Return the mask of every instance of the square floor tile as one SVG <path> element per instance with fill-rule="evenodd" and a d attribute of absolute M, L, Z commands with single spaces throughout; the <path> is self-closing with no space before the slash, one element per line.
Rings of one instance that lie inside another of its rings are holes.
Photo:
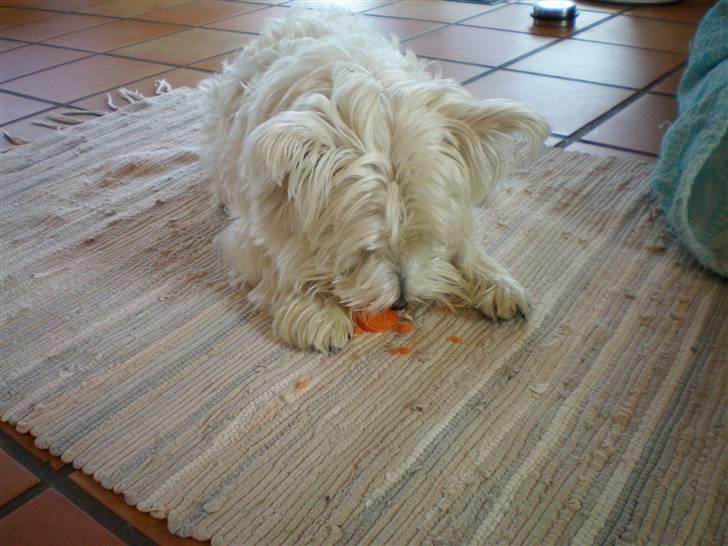
<path fill-rule="evenodd" d="M 124 546 L 123 542 L 54 489 L 48 489 L 12 512 L 0 520 L 0 534 L 5 544 L 29 546 L 99 546 Z"/>
<path fill-rule="evenodd" d="M 214 21 L 230 17 L 261 8 L 261 5 L 243 2 L 235 2 L 227 0 L 205 0 L 201 2 L 195 1 L 144 13 L 135 18 L 139 19 L 185 25 L 202 25 Z"/>
<path fill-rule="evenodd" d="M 85 57 L 90 54 L 87 53 L 37 45 L 29 45 L 29 46 L 12 50 L 8 52 L 0 54 L 0 83 L 8 80 Z"/>
<path fill-rule="evenodd" d="M 628 90 L 560 79 L 501 70 L 483 77 L 465 87 L 480 98 L 506 98 L 525 103 L 547 120 L 553 133 L 569 135 L 609 110 L 630 96 L 632 92 Z"/>
<path fill-rule="evenodd" d="M 40 482 L 35 476 L 22 465 L 14 459 L 3 450 L 0 450 L 0 475 L 2 475 L 2 480 L 0 480 L 0 506 L 3 506 Z"/>
<path fill-rule="evenodd" d="M 427 69 L 431 74 L 436 75 L 437 68 L 440 69 L 442 77 L 454 80 L 461 83 L 491 69 L 488 67 L 464 64 L 447 61 L 441 61 L 433 60 L 428 64 Z"/>
<path fill-rule="evenodd" d="M 31 41 L 39 41 L 99 25 L 112 21 L 113 20 L 108 18 L 73 14 L 64 14 L 3 30 L 0 30 L 0 37 Z"/>
<path fill-rule="evenodd" d="M 580 10 L 599 11 L 609 13 L 619 13 L 629 9 L 629 6 L 617 4 L 612 4 L 598 1 L 594 2 L 586 0 L 575 0 L 578 9 Z"/>
<path fill-rule="evenodd" d="M 114 51 L 114 53 L 141 59 L 180 65 L 186 65 L 220 54 L 238 49 L 253 39 L 254 35 L 249 35 L 212 29 L 195 28 Z"/>
<path fill-rule="evenodd" d="M 43 0 L 0 0 L 0 8 L 9 7 L 20 7 L 22 8 L 33 7 Z"/>
<path fill-rule="evenodd" d="M 647 94 L 588 133 L 583 136 L 582 140 L 655 154 L 659 153 L 662 137 L 677 114 L 677 101 L 672 97 L 660 95 Z"/>
<path fill-rule="evenodd" d="M 95 4 L 78 10 L 84 13 L 117 17 L 129 17 L 139 15 L 147 12 L 173 6 L 190 0 L 123 0 L 121 1 L 114 1 Z"/>
<path fill-rule="evenodd" d="M 657 159 L 653 156 L 602 146 L 599 146 L 582 142 L 574 142 L 564 149 L 568 151 L 575 151 L 594 155 L 638 160 L 655 163 Z"/>
<path fill-rule="evenodd" d="M 4 8 L 0 10 L 0 29 L 3 29 L 27 23 L 56 15 L 54 12 L 29 9 Z"/>
<path fill-rule="evenodd" d="M 137 80 L 168 70 L 167 66 L 147 62 L 103 56 L 95 56 L 11 81 L 3 86 L 9 90 L 58 102 L 66 103 L 110 89 L 122 86 L 128 82 Z"/>
<path fill-rule="evenodd" d="M 275 6 L 233 17 L 207 25 L 206 27 L 224 30 L 253 33 L 259 33 L 268 22 L 273 19 L 282 19 L 288 16 L 290 12 L 290 8 Z"/>
<path fill-rule="evenodd" d="M 575 25 L 570 28 L 557 28 L 534 25 L 530 14 L 533 7 L 523 4 L 511 4 L 499 9 L 492 10 L 469 20 L 464 24 L 478 26 L 550 36 L 567 36 L 597 22 L 606 18 L 610 14 L 599 12 L 581 11 L 576 19 Z"/>
<path fill-rule="evenodd" d="M 403 46 L 423 56 L 447 60 L 478 64 L 496 66 L 511 60 L 555 40 L 552 38 L 495 30 L 453 25 L 429 33 L 405 42 Z"/>
<path fill-rule="evenodd" d="M 684 61 L 686 57 L 679 54 L 646 50 L 608 44 L 593 43 L 567 39 L 514 64 L 510 68 L 607 84 L 636 88 L 641 88 L 668 72 Z"/>
<path fill-rule="evenodd" d="M 364 15 L 363 19 L 377 30 L 386 36 L 393 34 L 400 40 L 404 40 L 435 29 L 443 25 L 439 23 L 425 21 L 401 19 L 375 16 Z"/>
<path fill-rule="evenodd" d="M 128 20 L 117 20 L 106 24 L 48 40 L 43 43 L 98 52 L 104 52 L 172 33 L 185 28 L 183 26 L 152 22 Z"/>
<path fill-rule="evenodd" d="M 697 24 L 712 6 L 714 2 L 686 2 L 682 2 L 666 5 L 638 7 L 627 12 L 627 15 L 632 16 L 646 17 L 670 21 Z"/>
<path fill-rule="evenodd" d="M 544 146 L 549 147 L 553 147 L 560 143 L 560 142 L 564 140 L 562 137 L 557 136 L 553 135 L 549 135 L 545 140 L 544 142 Z"/>
<path fill-rule="evenodd" d="M 677 94 L 677 91 L 685 69 L 681 69 L 661 82 L 651 89 L 651 91 L 675 95 Z"/>
<path fill-rule="evenodd" d="M 104 488 L 91 477 L 86 475 L 79 471 L 75 471 L 68 477 L 86 492 L 142 533 L 158 544 L 166 546 L 199 546 L 203 544 L 192 539 L 177 537 L 169 533 L 165 520 L 155 519 L 148 514 L 140 511 L 126 503 L 122 496 Z"/>
<path fill-rule="evenodd" d="M 113 0 L 41 0 L 39 3 L 33 6 L 39 8 L 70 12 L 77 11 L 81 9 L 88 8 L 96 5 L 107 4 Z"/>
<path fill-rule="evenodd" d="M 189 67 L 212 72 L 218 72 L 222 70 L 223 61 L 231 62 L 235 58 L 236 54 L 235 52 L 231 52 L 215 56 L 189 65 Z"/>
<path fill-rule="evenodd" d="M 656 20 L 647 18 L 631 17 L 620 15 L 579 34 L 576 38 L 586 40 L 666 51 L 671 52 L 688 54 L 689 45 L 696 28 L 694 25 Z"/>
<path fill-rule="evenodd" d="M 16 96 L 8 93 L 4 93 L 0 91 L 0 126 L 12 121 L 52 107 L 53 105 L 47 103 Z"/>
<path fill-rule="evenodd" d="M 148 97 L 152 97 L 156 95 L 155 88 L 155 82 L 164 79 L 171 85 L 173 89 L 184 87 L 194 88 L 204 79 L 210 77 L 209 73 L 204 71 L 185 68 L 179 68 L 138 81 L 124 84 L 126 88 L 137 91 Z M 101 111 L 105 111 L 109 110 L 107 103 L 107 93 L 104 92 L 73 103 L 72 106 L 90 110 Z M 109 92 L 115 105 L 122 107 L 128 104 L 116 91 Z"/>
<path fill-rule="evenodd" d="M 20 47 L 23 47 L 30 44 L 25 42 L 9 40 L 0 39 L 0 54 Z"/>
<path fill-rule="evenodd" d="M 292 7 L 312 9 L 341 8 L 345 9 L 354 13 L 358 13 L 386 5 L 392 2 L 392 0 L 291 0 L 286 4 Z"/>
<path fill-rule="evenodd" d="M 492 6 L 472 3 L 456 2 L 441 0 L 402 0 L 367 12 L 371 14 L 417 19 L 441 22 L 454 23 L 494 8 Z"/>

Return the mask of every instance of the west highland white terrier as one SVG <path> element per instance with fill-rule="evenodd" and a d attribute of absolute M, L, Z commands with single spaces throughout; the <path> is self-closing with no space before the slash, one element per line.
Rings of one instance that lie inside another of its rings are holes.
<path fill-rule="evenodd" d="M 235 283 L 249 287 L 254 301 L 271 314 L 273 334 L 295 348 L 331 351 L 344 347 L 353 334 L 353 314 L 434 302 L 458 308 L 474 308 L 490 319 L 506 319 L 529 312 L 527 292 L 504 268 L 478 250 L 473 241 L 472 206 L 480 202 L 508 164 L 515 148 L 539 151 L 548 132 L 544 120 L 522 105 L 506 100 L 479 100 L 452 80 L 432 76 L 412 53 L 402 53 L 395 39 L 385 39 L 356 16 L 304 10 L 272 23 L 218 74 L 201 84 L 206 112 L 203 140 L 203 159 L 212 177 L 214 202 L 225 208 L 233 221 L 216 239 Z"/>

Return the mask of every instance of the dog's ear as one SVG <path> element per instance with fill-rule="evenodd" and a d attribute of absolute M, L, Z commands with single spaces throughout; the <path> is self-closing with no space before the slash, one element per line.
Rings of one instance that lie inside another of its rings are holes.
<path fill-rule="evenodd" d="M 448 135 L 454 140 L 451 144 L 457 147 L 469 173 L 471 185 L 471 202 L 476 203 L 481 202 L 490 188 L 516 156 L 532 156 L 540 150 L 549 131 L 544 120 L 524 105 L 512 101 L 496 99 L 492 100 L 479 100 L 463 93 L 453 93 L 440 103 L 438 110 L 445 115 Z"/>
<path fill-rule="evenodd" d="M 329 100 L 320 95 L 312 97 L 306 104 L 299 105 L 298 109 L 281 112 L 255 128 L 246 138 L 242 160 L 249 177 L 250 190 L 260 195 L 280 187 L 285 188 L 290 202 L 297 208 L 303 222 L 315 222 L 331 191 L 335 173 L 347 162 L 351 160 L 351 151 L 336 145 L 336 135 L 328 114 Z"/>
<path fill-rule="evenodd" d="M 244 160 L 254 177 L 265 182 L 273 182 L 280 185 L 291 175 L 297 180 L 312 174 L 320 164 L 320 157 L 334 146 L 329 125 L 321 113 L 310 110 L 289 110 L 277 114 L 255 128 L 247 137 L 244 145 L 245 153 Z M 295 183 L 288 190 L 294 195 L 298 189 Z"/>

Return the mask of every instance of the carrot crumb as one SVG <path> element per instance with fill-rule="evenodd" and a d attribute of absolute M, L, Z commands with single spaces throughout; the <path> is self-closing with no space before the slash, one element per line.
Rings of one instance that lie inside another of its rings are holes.
<path fill-rule="evenodd" d="M 354 334 L 355 336 L 359 336 L 363 334 L 364 332 L 360 326 L 356 325 L 354 327 Z"/>
<path fill-rule="evenodd" d="M 306 388 L 307 386 L 307 380 L 305 379 L 301 379 L 295 382 L 295 389 L 298 390 L 302 390 Z"/>
<path fill-rule="evenodd" d="M 455 344 L 459 344 L 463 342 L 463 339 L 459 336 L 453 335 L 448 338 L 450 342 Z"/>
<path fill-rule="evenodd" d="M 410 323 L 400 323 L 395 326 L 395 330 L 399 333 L 401 334 L 410 333 L 414 330 L 414 326 Z"/>
<path fill-rule="evenodd" d="M 390 353 L 393 355 L 405 355 L 410 354 L 412 353 L 412 349 L 410 347 L 406 347 L 402 346 L 404 347 L 397 347 L 390 349 Z"/>

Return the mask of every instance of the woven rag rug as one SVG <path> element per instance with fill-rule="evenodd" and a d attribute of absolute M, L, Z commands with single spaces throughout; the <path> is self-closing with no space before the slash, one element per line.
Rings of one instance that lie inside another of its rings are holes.
<path fill-rule="evenodd" d="M 335 356 L 292 351 L 271 338 L 267 319 L 254 311 L 242 292 L 230 288 L 211 241 L 227 220 L 208 211 L 207 180 L 198 161 L 198 115 L 193 91 L 181 90 L 128 107 L 1 155 L 2 167 L 2 370 L 0 400 L 2 419 L 35 436 L 37 445 L 57 454 L 152 516 L 167 519 L 171 532 L 223 544 L 611 544 L 615 543 L 728 544 L 728 289 L 727 282 L 702 270 L 668 233 L 648 186 L 650 164 L 550 150 L 502 183 L 484 207 L 475 210 L 480 246 L 507 265 L 534 295 L 534 312 L 528 321 L 490 322 L 471 315 L 419 309 L 412 334 L 363 335 Z M 388 349 L 406 344 L 410 355 L 391 355 Z"/>

